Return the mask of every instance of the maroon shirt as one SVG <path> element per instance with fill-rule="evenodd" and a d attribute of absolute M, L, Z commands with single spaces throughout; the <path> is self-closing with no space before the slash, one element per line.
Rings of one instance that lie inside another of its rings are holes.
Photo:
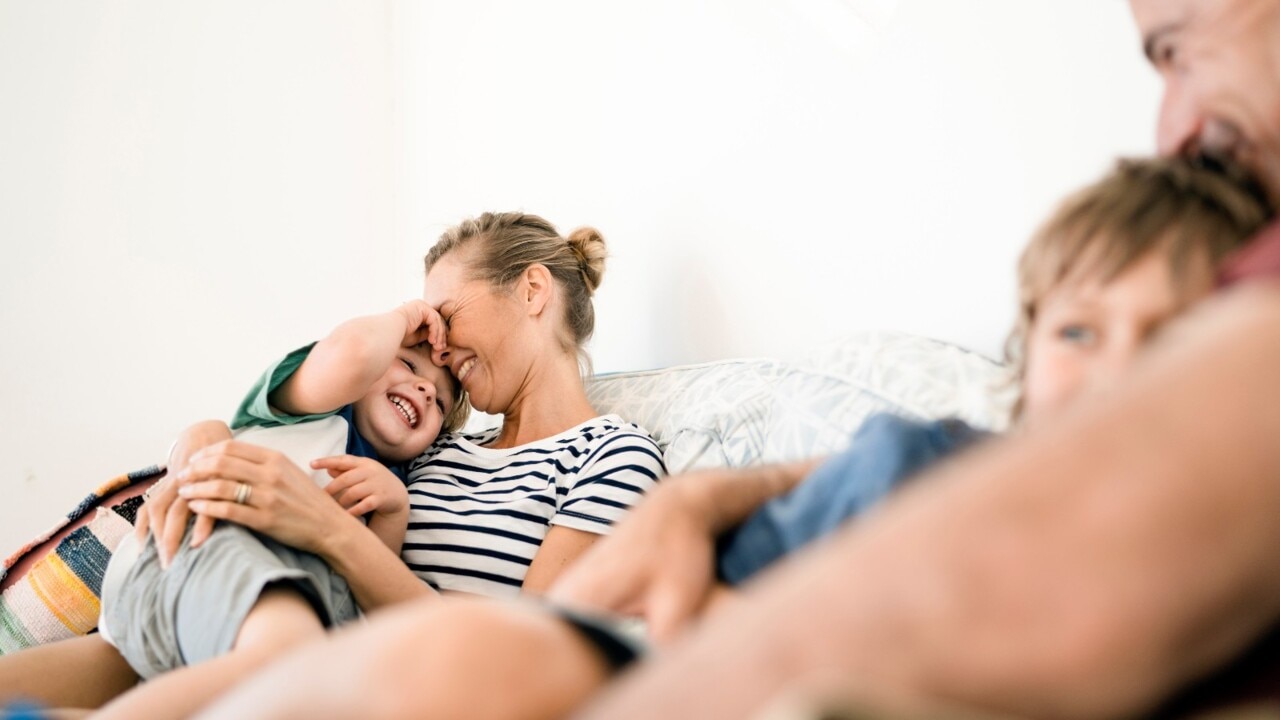
<path fill-rule="evenodd" d="M 1226 287 L 1248 279 L 1265 277 L 1280 278 L 1280 220 L 1265 228 L 1246 246 L 1227 258 L 1219 272 L 1218 282 L 1220 287 Z"/>

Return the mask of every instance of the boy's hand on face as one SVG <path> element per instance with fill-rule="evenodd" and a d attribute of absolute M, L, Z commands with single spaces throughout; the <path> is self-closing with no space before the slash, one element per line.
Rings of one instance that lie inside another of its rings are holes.
<path fill-rule="evenodd" d="M 429 344 L 433 350 L 444 350 L 446 345 L 446 327 L 443 319 L 433 307 L 421 299 L 415 299 L 405 303 L 394 311 L 402 315 L 406 324 L 405 334 L 402 343 L 403 347 L 413 347 L 425 342 Z"/>
<path fill-rule="evenodd" d="M 326 470 L 333 479 L 324 489 L 350 514 L 359 517 L 372 511 L 385 517 L 408 513 L 408 496 L 405 484 L 377 460 L 346 455 L 317 459 L 310 464 L 313 468 Z"/>

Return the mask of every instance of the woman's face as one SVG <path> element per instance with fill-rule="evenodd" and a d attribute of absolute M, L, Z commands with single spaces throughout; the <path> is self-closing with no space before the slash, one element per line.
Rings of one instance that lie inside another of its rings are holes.
<path fill-rule="evenodd" d="M 531 359 L 538 357 L 537 339 L 524 305 L 518 301 L 517 294 L 493 286 L 486 280 L 472 278 L 463 253 L 456 251 L 447 254 L 433 265 L 425 280 L 424 299 L 442 315 L 448 329 L 446 350 L 433 352 L 432 359 L 437 365 L 449 367 L 467 392 L 473 407 L 487 413 L 504 414 L 516 406 L 529 383 Z"/>

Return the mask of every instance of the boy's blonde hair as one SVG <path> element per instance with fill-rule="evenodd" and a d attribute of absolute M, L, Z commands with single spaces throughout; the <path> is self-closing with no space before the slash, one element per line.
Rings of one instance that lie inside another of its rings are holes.
<path fill-rule="evenodd" d="M 448 371 L 454 404 L 449 413 L 444 417 L 440 432 L 445 433 L 458 431 L 465 425 L 470 413 L 470 406 L 469 399 L 459 380 L 453 376 L 452 372 Z"/>
<path fill-rule="evenodd" d="M 1020 389 L 1024 377 L 1028 334 L 1046 295 L 1065 281 L 1087 274 L 1106 284 L 1150 252 L 1160 248 L 1167 253 L 1173 278 L 1178 282 L 1185 273 L 1189 262 L 1200 251 L 1205 251 L 1216 269 L 1221 260 L 1252 237 L 1270 219 L 1270 210 L 1256 184 L 1235 168 L 1211 167 L 1180 159 L 1125 159 L 1103 179 L 1069 197 L 1029 241 L 1018 263 L 1018 316 L 1005 347 L 1006 360 Z M 1021 397 L 1013 409 L 1015 418 L 1021 413 Z"/>

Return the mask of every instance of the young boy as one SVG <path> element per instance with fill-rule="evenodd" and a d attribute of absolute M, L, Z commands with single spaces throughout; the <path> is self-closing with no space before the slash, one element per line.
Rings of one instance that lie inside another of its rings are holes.
<path fill-rule="evenodd" d="M 467 415 L 459 384 L 446 370 L 431 363 L 431 347 L 443 344 L 443 322 L 431 307 L 418 299 L 385 314 L 357 318 L 341 324 L 319 343 L 289 354 L 265 373 L 238 409 L 230 427 L 217 421 L 197 424 L 175 443 L 168 472 L 177 474 L 197 449 L 231 437 L 280 450 L 302 468 L 312 468 L 312 478 L 353 515 L 368 515 L 368 528 L 398 555 L 408 522 L 408 499 L 403 477 L 406 464 L 427 449 L 441 432 L 458 429 Z M 312 631 L 351 620 L 359 613 L 345 581 L 316 556 L 291 548 L 234 524 L 223 523 L 194 548 L 191 533 L 167 570 L 161 567 L 154 540 L 141 547 L 133 536 L 123 541 L 110 562 L 103 585 L 100 633 L 144 680 L 189 665 L 181 684 L 205 694 L 227 677 L 226 668 L 240 659 L 255 665 L 316 634 Z M 164 702 L 145 684 L 105 708 L 106 714 L 131 715 Z M 237 487 L 236 503 L 253 504 L 249 485 Z M 197 664 L 229 655 L 212 673 Z M 168 681 L 167 697 L 183 690 Z M 173 714 L 171 703 L 160 712 Z"/>
<path fill-rule="evenodd" d="M 1103 392 L 1124 373 L 1139 351 L 1167 324 L 1214 290 L 1216 270 L 1232 251 L 1242 246 L 1267 222 L 1269 210 L 1245 178 L 1229 178 L 1234 169 L 1196 167 L 1182 160 L 1122 160 L 1110 174 L 1067 199 L 1025 247 L 1018 266 L 1019 314 L 1006 346 L 1007 363 L 1020 390 L 1013 412 L 1015 423 L 1032 423 L 1061 411 L 1079 396 Z M 827 534 L 930 464 L 984 436 L 958 420 L 917 422 L 885 414 L 872 417 L 858 431 L 847 450 L 821 466 L 790 493 L 769 502 L 719 542 L 718 575 L 731 585 L 739 584 L 774 561 Z"/>
<path fill-rule="evenodd" d="M 1193 303 L 1210 295 L 1220 263 L 1264 226 L 1269 212 L 1264 202 L 1221 169 L 1197 168 L 1181 160 L 1121 161 L 1112 173 L 1067 199 L 1024 249 L 1018 268 L 1019 315 L 1006 346 L 1008 364 L 1020 393 L 1013 412 L 1016 424 L 1031 424 L 1059 412 L 1082 395 L 1100 393 L 1119 380 L 1143 346 Z M 831 533 L 877 503 L 928 466 L 986 436 L 955 418 L 924 422 L 881 413 L 868 419 L 854 435 L 848 448 L 820 465 L 789 492 L 766 502 L 741 524 L 717 540 L 715 563 L 718 584 L 707 604 L 708 612 L 732 597 L 732 590 L 778 560 Z M 630 662 L 647 644 L 636 624 L 563 609 L 560 613 L 592 642 L 614 668 Z"/>

